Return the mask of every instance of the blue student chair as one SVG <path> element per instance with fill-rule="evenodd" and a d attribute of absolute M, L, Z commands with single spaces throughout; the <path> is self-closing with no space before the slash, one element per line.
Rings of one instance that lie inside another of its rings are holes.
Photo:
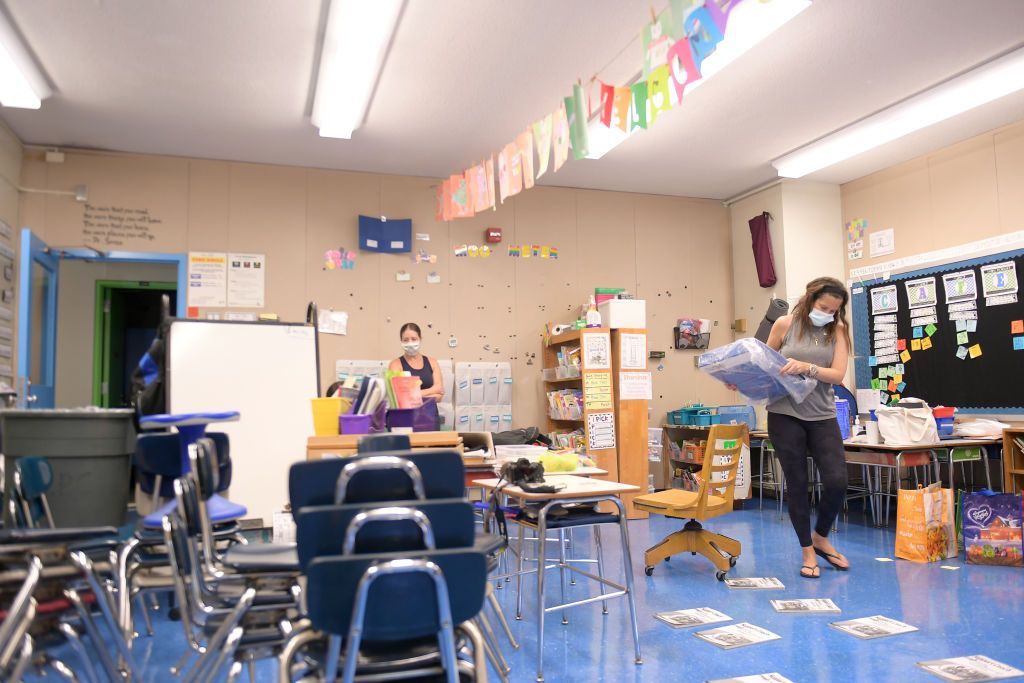
<path fill-rule="evenodd" d="M 27 456 L 16 459 L 13 477 L 12 518 L 15 527 L 34 529 L 44 524 L 46 528 L 54 528 L 54 522 L 46 496 L 52 485 L 54 477 L 52 467 L 45 457 Z"/>

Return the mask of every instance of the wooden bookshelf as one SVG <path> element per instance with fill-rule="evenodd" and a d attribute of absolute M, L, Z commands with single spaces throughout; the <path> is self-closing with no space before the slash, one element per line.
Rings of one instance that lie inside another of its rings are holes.
<path fill-rule="evenodd" d="M 626 505 L 627 517 L 631 519 L 648 518 L 648 512 L 634 509 L 631 502 L 634 497 L 645 494 L 648 490 L 649 464 L 648 455 L 649 397 L 635 398 L 637 391 L 645 385 L 649 394 L 653 380 L 647 366 L 647 329 L 615 329 L 611 331 L 614 396 L 618 458 L 618 474 L 620 482 L 640 487 L 640 492 L 620 496 Z"/>
<path fill-rule="evenodd" d="M 1024 489 L 1024 449 L 1022 445 L 1024 441 L 1024 428 L 1006 428 L 1003 433 L 1003 455 L 1002 459 L 1003 475 L 1003 491 L 1007 493 L 1021 493 Z"/>

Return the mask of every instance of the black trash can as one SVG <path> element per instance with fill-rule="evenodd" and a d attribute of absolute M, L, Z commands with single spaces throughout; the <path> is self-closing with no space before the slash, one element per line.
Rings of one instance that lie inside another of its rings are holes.
<path fill-rule="evenodd" d="M 48 458 L 54 473 L 54 481 L 47 498 L 57 527 L 105 525 L 119 526 L 125 523 L 129 495 L 131 455 L 134 451 L 135 435 L 131 409 L 72 409 L 0 410 L 0 450 L 4 457 L 5 480 L 4 485 L 5 500 L 9 500 L 15 463 L 19 457 L 42 456 Z M 9 509 L 4 505 L 4 522 L 9 522 Z"/>

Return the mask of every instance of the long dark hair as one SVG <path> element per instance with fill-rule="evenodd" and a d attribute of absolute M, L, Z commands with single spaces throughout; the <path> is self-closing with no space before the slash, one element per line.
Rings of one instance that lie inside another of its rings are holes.
<path fill-rule="evenodd" d="M 801 338 L 814 327 L 808 315 L 819 298 L 828 294 L 839 298 L 841 302 L 834 320 L 824 327 L 827 342 L 833 342 L 837 328 L 841 322 L 841 332 L 849 350 L 852 346 L 849 330 L 849 323 L 846 316 L 846 309 L 850 298 L 844 284 L 835 278 L 827 277 L 819 277 L 808 283 L 804 294 L 793 309 L 792 316 L 799 326 L 798 332 Z"/>
<path fill-rule="evenodd" d="M 400 339 L 404 334 L 404 332 L 409 330 L 413 331 L 422 339 L 422 335 L 420 327 L 415 323 L 409 322 L 402 325 L 400 329 Z"/>

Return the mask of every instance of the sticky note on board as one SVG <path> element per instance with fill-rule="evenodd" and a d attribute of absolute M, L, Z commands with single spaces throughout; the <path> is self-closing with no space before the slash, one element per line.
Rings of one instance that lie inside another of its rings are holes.
<path fill-rule="evenodd" d="M 1011 334 L 1024 334 L 1024 320 L 1015 320 L 1011 322 Z"/>
<path fill-rule="evenodd" d="M 900 355 L 901 360 L 905 363 L 909 361 L 911 357 L 911 355 L 908 351 L 904 350 Z"/>
<path fill-rule="evenodd" d="M 897 383 L 899 383 L 903 381 L 903 377 L 902 373 L 894 373 L 893 378 Z"/>
<path fill-rule="evenodd" d="M 898 403 L 900 399 L 900 395 L 898 394 L 893 394 L 890 401 L 890 405 L 894 405 Z"/>
<path fill-rule="evenodd" d="M 889 392 L 895 392 L 897 389 L 897 384 L 894 379 L 890 379 L 887 386 Z"/>
<path fill-rule="evenodd" d="M 868 360 L 869 366 L 877 366 L 877 358 L 874 356 L 869 356 Z"/>
<path fill-rule="evenodd" d="M 982 356 L 982 349 L 980 344 L 974 344 L 973 346 L 969 347 L 968 351 L 971 358 L 973 359 Z"/>
<path fill-rule="evenodd" d="M 956 332 L 962 332 L 967 330 L 967 325 L 965 320 L 960 319 L 956 321 Z"/>
<path fill-rule="evenodd" d="M 964 321 L 966 322 L 967 332 L 972 333 L 977 331 L 977 325 L 978 321 L 975 319 L 971 319 Z"/>
<path fill-rule="evenodd" d="M 969 340 L 968 334 L 965 330 L 964 332 L 958 332 L 956 340 L 958 344 L 967 344 Z"/>
<path fill-rule="evenodd" d="M 913 339 L 911 345 L 911 350 L 916 351 L 922 350 L 921 349 L 921 340 L 919 339 Z"/>
<path fill-rule="evenodd" d="M 936 332 L 937 328 L 934 323 L 929 323 L 925 329 L 926 334 L 930 337 Z"/>
<path fill-rule="evenodd" d="M 930 338 L 924 338 L 921 342 L 921 349 L 924 350 L 930 349 L 932 347 L 932 343 Z"/>
<path fill-rule="evenodd" d="M 906 382 L 899 382 L 897 385 L 897 390 L 901 393 L 905 390 L 906 386 Z"/>
<path fill-rule="evenodd" d="M 912 335 L 914 339 L 920 339 L 923 335 L 923 331 L 922 327 L 918 326 L 913 328 L 913 332 Z"/>
<path fill-rule="evenodd" d="M 903 364 L 896 364 L 894 370 L 895 368 L 895 373 L 898 375 L 903 375 L 905 372 L 905 368 Z"/>
<path fill-rule="evenodd" d="M 957 357 L 962 360 L 966 358 L 968 354 L 968 349 L 962 345 L 958 347 L 956 354 Z"/>
<path fill-rule="evenodd" d="M 897 342 L 897 350 L 902 351 L 906 349 L 906 340 L 904 339 L 899 339 Z"/>
<path fill-rule="evenodd" d="M 1013 348 L 1015 351 L 1024 350 L 1024 336 L 1018 336 L 1013 338 Z"/>
<path fill-rule="evenodd" d="M 885 378 L 889 376 L 889 368 L 884 366 L 879 368 L 878 373 L 879 378 Z"/>
<path fill-rule="evenodd" d="M 879 379 L 872 379 L 871 382 L 871 387 L 872 389 L 877 391 L 880 387 L 880 383 Z"/>

